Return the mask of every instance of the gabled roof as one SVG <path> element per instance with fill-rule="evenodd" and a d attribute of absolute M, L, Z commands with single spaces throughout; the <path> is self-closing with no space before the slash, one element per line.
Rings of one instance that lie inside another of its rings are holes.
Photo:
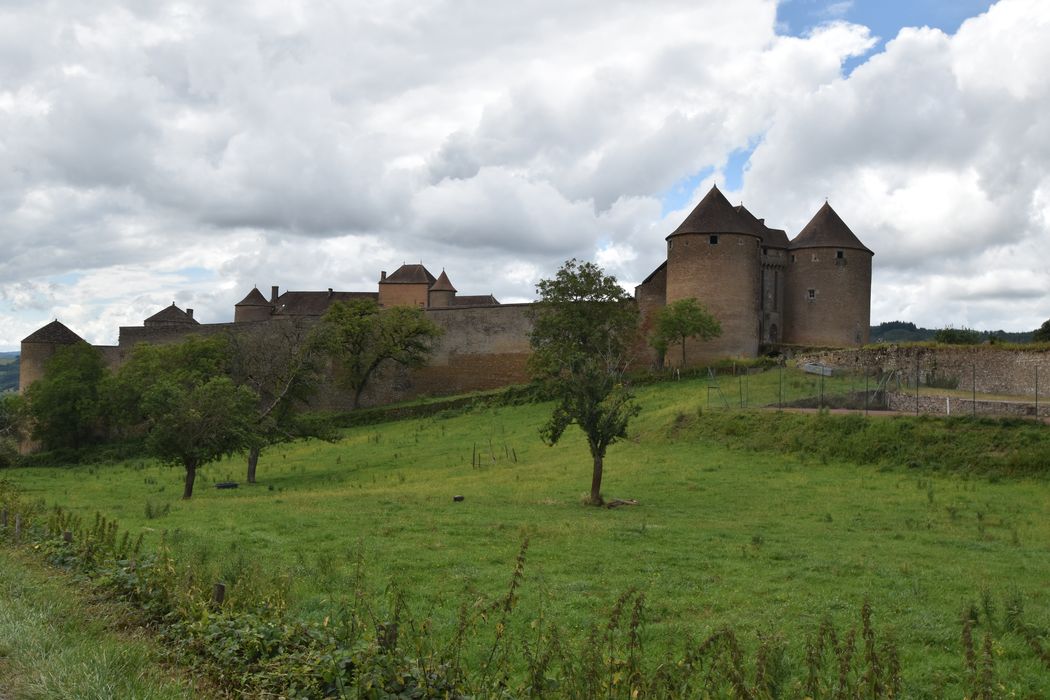
<path fill-rule="evenodd" d="M 82 338 L 72 331 L 58 320 L 54 320 L 23 339 L 21 342 L 26 343 L 44 343 L 67 344 L 74 344 L 78 342 L 84 342 Z"/>
<path fill-rule="evenodd" d="M 247 296 L 234 306 L 270 306 L 271 304 L 262 294 L 256 286 Z"/>
<path fill-rule="evenodd" d="M 788 245 L 792 249 L 822 247 L 833 248 L 848 248 L 861 250 L 874 254 L 869 249 L 865 247 L 826 201 L 821 208 L 794 239 Z"/>
<path fill-rule="evenodd" d="M 644 285 L 650 282 L 662 271 L 666 269 L 667 265 L 667 261 L 666 260 L 662 263 L 640 283 L 638 286 Z"/>
<path fill-rule="evenodd" d="M 378 300 L 378 292 L 304 291 L 286 291 L 277 298 L 275 313 L 284 315 L 303 316 L 321 316 L 333 302 L 346 302 L 358 300 Z"/>
<path fill-rule="evenodd" d="M 476 306 L 495 306 L 501 304 L 492 294 L 488 295 L 476 295 L 458 296 L 453 299 L 453 305 L 457 307 Z"/>
<path fill-rule="evenodd" d="M 174 301 L 170 306 L 166 307 L 159 312 L 145 319 L 144 323 L 154 323 L 158 322 L 169 323 L 180 323 L 192 325 L 199 325 L 199 323 L 184 311 L 176 306 Z"/>
<path fill-rule="evenodd" d="M 456 288 L 451 283 L 445 271 L 442 270 L 441 274 L 430 288 L 430 291 L 434 291 L 457 292 Z"/>
<path fill-rule="evenodd" d="M 385 278 L 385 280 L 381 280 L 379 284 L 388 283 L 413 284 L 426 284 L 429 286 L 435 283 L 436 279 L 422 264 L 403 264 L 400 268 Z"/>
<path fill-rule="evenodd" d="M 757 236 L 761 238 L 761 234 L 755 232 L 754 227 L 739 213 L 733 207 L 715 185 L 678 227 L 667 238 L 684 234 L 731 234 L 736 233 Z"/>
<path fill-rule="evenodd" d="M 764 246 L 779 248 L 787 248 L 789 244 L 786 231 L 778 229 L 774 229 L 766 226 L 764 220 L 756 217 L 741 204 L 734 208 L 741 216 L 751 224 L 755 232 L 760 235 Z"/>

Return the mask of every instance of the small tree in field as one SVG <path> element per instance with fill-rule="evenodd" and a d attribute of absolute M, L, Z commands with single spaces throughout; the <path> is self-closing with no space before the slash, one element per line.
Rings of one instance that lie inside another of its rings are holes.
<path fill-rule="evenodd" d="M 185 468 L 183 500 L 191 498 L 198 467 L 249 448 L 258 441 L 255 426 L 257 395 L 245 386 L 237 387 L 228 376 L 210 378 L 202 383 L 187 385 L 168 379 L 157 382 L 144 396 L 145 411 L 149 418 L 150 427 L 146 443 L 149 453 L 163 463 Z"/>
<path fill-rule="evenodd" d="M 624 375 L 638 331 L 638 312 L 634 301 L 615 280 L 594 264 L 573 259 L 566 262 L 553 279 L 540 280 L 536 288 L 541 299 L 529 309 L 533 327 L 530 338 L 533 354 L 530 360 L 530 369 L 534 377 L 545 383 L 558 402 L 553 414 L 540 433 L 548 444 L 556 444 L 570 424 L 576 423 L 586 435 L 592 459 L 592 477 L 589 504 L 602 505 L 601 487 L 605 455 L 609 446 L 625 436 L 628 423 L 640 410 L 624 383 Z"/>
<path fill-rule="evenodd" d="M 330 432 L 323 423 L 305 420 L 302 411 L 305 403 L 316 391 L 321 380 L 325 356 L 317 333 L 302 319 L 278 319 L 239 331 L 230 337 L 232 374 L 235 381 L 253 390 L 258 396 L 256 411 L 256 428 L 260 439 L 248 450 L 247 483 L 255 483 L 258 460 L 264 446 L 306 437 L 329 437 Z"/>
<path fill-rule="evenodd" d="M 1050 319 L 1048 319 L 1034 332 L 1032 338 L 1033 342 L 1050 342 Z"/>
<path fill-rule="evenodd" d="M 362 394 L 368 382 L 382 364 L 392 363 L 408 367 L 419 367 L 425 364 L 431 352 L 433 343 L 443 333 L 442 329 L 428 319 L 421 308 L 402 306 L 381 309 L 375 301 L 361 300 L 346 303 L 338 302 L 331 305 L 323 317 L 323 331 L 326 343 L 338 363 L 336 371 L 337 381 L 353 393 L 353 407 L 357 409 Z"/>
<path fill-rule="evenodd" d="M 681 367 L 685 368 L 686 358 L 686 339 L 696 338 L 702 341 L 710 340 L 721 335 L 721 326 L 717 319 L 707 311 L 705 307 L 694 298 L 684 298 L 670 303 L 655 313 L 653 332 L 650 337 L 650 344 L 659 354 L 662 361 L 670 345 L 681 344 Z"/>

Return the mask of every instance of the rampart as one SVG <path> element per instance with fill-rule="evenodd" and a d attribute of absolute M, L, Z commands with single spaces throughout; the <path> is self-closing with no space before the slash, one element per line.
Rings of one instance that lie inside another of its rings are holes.
<path fill-rule="evenodd" d="M 899 372 L 909 382 L 918 374 L 920 384 L 951 384 L 956 382 L 959 388 L 976 390 L 981 393 L 1027 396 L 1050 396 L 1050 351 L 1039 349 L 1024 349 L 995 345 L 967 346 L 879 345 L 855 349 L 846 349 L 807 353 L 796 357 L 798 364 L 813 362 L 848 371 L 874 374 Z"/>

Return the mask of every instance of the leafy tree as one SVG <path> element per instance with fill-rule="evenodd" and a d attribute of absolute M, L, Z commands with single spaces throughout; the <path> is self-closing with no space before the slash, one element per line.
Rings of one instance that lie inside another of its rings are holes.
<path fill-rule="evenodd" d="M 935 342 L 947 344 L 974 345 L 981 343 L 981 333 L 975 330 L 966 328 L 955 329 L 950 326 L 945 328 L 937 330 L 934 336 Z"/>
<path fill-rule="evenodd" d="M 433 342 L 443 333 L 442 329 L 428 319 L 421 308 L 402 306 L 381 309 L 376 302 L 368 300 L 337 302 L 331 305 L 323 317 L 323 331 L 326 344 L 338 362 L 336 380 L 343 386 L 353 392 L 353 407 L 358 408 L 362 394 L 372 376 L 385 363 L 393 363 L 408 367 L 418 367 L 425 364 L 432 350 Z"/>
<path fill-rule="evenodd" d="M 24 404 L 23 397 L 12 393 L 0 394 L 0 468 L 12 466 L 18 461 L 18 442 L 22 436 L 24 421 Z"/>
<path fill-rule="evenodd" d="M 79 342 L 59 349 L 45 364 L 43 376 L 29 387 L 25 393 L 33 438 L 40 441 L 45 449 L 81 448 L 98 440 L 103 435 L 100 388 L 108 373 L 101 353 L 87 343 Z"/>
<path fill-rule="evenodd" d="M 257 442 L 256 423 L 257 395 L 245 386 L 236 386 L 230 377 L 222 376 L 187 384 L 168 376 L 154 383 L 143 395 L 143 408 L 150 424 L 146 444 L 148 452 L 162 463 L 185 468 L 183 500 L 191 498 L 197 471 L 201 466 L 249 448 Z"/>
<path fill-rule="evenodd" d="M 239 331 L 230 337 L 232 366 L 232 375 L 235 381 L 252 389 L 259 396 L 256 408 L 256 428 L 260 440 L 248 450 L 247 483 L 255 483 L 258 460 L 263 446 L 303 437 L 330 437 L 326 424 L 305 420 L 300 409 L 316 391 L 322 377 L 325 353 L 318 337 L 303 319 L 290 320 L 275 320 Z"/>
<path fill-rule="evenodd" d="M 542 438 L 550 445 L 557 443 L 569 425 L 576 423 L 586 436 L 593 463 L 589 504 L 602 505 L 601 487 L 604 457 L 609 446 L 625 436 L 628 423 L 640 410 L 624 383 L 624 375 L 638 331 L 638 312 L 633 300 L 612 276 L 607 276 L 596 264 L 574 260 L 566 261 L 553 278 L 541 280 L 536 287 L 540 300 L 529 309 L 533 326 L 530 337 L 533 353 L 530 359 L 530 369 L 534 377 L 545 383 L 558 402 L 553 414 L 541 431 Z"/>
<path fill-rule="evenodd" d="M 681 344 L 681 367 L 685 368 L 686 358 L 686 339 L 695 338 L 705 341 L 718 337 L 721 333 L 721 326 L 717 319 L 707 311 L 705 307 L 694 298 L 685 298 L 673 302 L 663 307 L 655 314 L 653 332 L 650 338 L 650 344 L 659 354 L 662 361 L 669 345 Z"/>
<path fill-rule="evenodd" d="M 1035 330 L 1032 337 L 1032 341 L 1041 343 L 1044 342 L 1050 342 L 1050 318 L 1041 325 L 1039 329 Z"/>
<path fill-rule="evenodd" d="M 228 455 L 247 450 L 260 441 L 256 426 L 258 396 L 249 387 L 236 385 L 229 375 L 232 363 L 229 339 L 222 336 L 201 337 L 191 336 L 181 343 L 161 345 L 140 344 L 107 387 L 107 405 L 128 434 L 145 433 L 146 452 L 163 463 L 182 466 L 186 471 L 183 498 L 191 498 L 197 470 L 201 467 Z"/>

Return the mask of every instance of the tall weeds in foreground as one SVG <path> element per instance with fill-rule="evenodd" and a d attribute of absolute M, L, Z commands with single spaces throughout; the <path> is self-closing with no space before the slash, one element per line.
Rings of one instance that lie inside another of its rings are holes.
<path fill-rule="evenodd" d="M 685 639 L 671 652 L 650 651 L 645 594 L 633 588 L 622 592 L 603 621 L 596 620 L 580 634 L 549 619 L 520 610 L 529 540 L 523 540 L 505 593 L 492 599 L 461 604 L 454 629 L 442 631 L 407 607 L 401 591 L 391 586 L 387 602 L 374 603 L 365 593 L 365 564 L 360 546 L 353 556 L 352 596 L 323 622 L 290 618 L 279 589 L 266 589 L 250 581 L 256 572 L 245 570 L 232 588 L 257 586 L 253 594 L 233 594 L 221 605 L 210 599 L 210 582 L 177 562 L 167 541 L 155 553 L 142 553 L 140 542 L 100 515 L 86 523 L 64 511 L 19 503 L 10 493 L 0 493 L 0 501 L 19 511 L 26 526 L 24 542 L 53 562 L 82 572 L 110 596 L 127 602 L 141 621 L 152 625 L 181 659 L 197 667 L 232 694 L 266 697 L 557 698 L 601 698 L 612 699 L 702 697 L 760 700 L 775 698 L 899 698 L 906 694 L 900 657 L 893 635 L 878 631 L 875 609 L 866 601 L 860 609 L 859 625 L 842 630 L 826 619 L 804 640 L 790 640 L 773 631 L 748 641 L 728 624 L 699 638 Z M 972 603 L 961 618 L 961 689 L 972 698 L 992 698 L 1001 695 L 991 617 L 986 615 L 979 648 L 975 632 L 981 608 Z M 1045 634 L 1025 622 L 1023 595 L 1012 591 L 1005 596 L 1002 633 L 1023 635 L 1033 654 L 1050 668 L 1050 657 L 1040 641 Z M 989 611 L 996 607 L 984 591 L 982 608 Z M 11 542 L 9 531 L 3 530 L 0 540 Z"/>

